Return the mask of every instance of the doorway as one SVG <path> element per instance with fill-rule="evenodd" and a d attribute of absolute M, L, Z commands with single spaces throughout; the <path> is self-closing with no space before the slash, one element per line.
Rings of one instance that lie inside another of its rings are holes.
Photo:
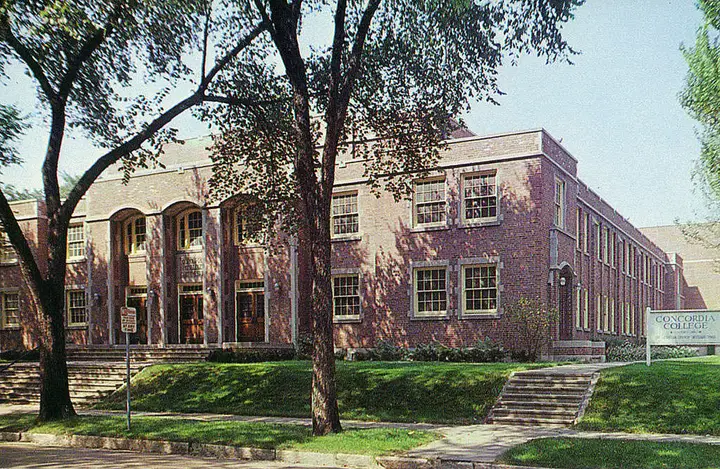
<path fill-rule="evenodd" d="M 147 286 L 130 286 L 126 288 L 126 300 L 125 305 L 136 309 L 137 327 L 137 332 L 134 334 L 130 334 L 130 344 L 133 345 L 139 345 L 137 344 L 147 345 L 148 341 L 148 334 L 147 309 L 146 305 L 147 301 Z M 122 337 L 123 342 L 124 344 L 124 337 Z"/>
<path fill-rule="evenodd" d="M 184 284 L 186 285 L 179 285 L 178 297 L 180 329 L 180 342 L 184 344 L 204 344 L 203 299 L 202 284 Z"/>
<path fill-rule="evenodd" d="M 570 267 L 566 265 L 560 272 L 559 277 L 558 299 L 559 301 L 559 340 L 571 340 L 572 336 L 573 318 L 572 303 L 573 280 L 574 276 Z"/>
<path fill-rule="evenodd" d="M 236 333 L 238 342 L 265 342 L 265 304 L 264 281 L 259 281 L 240 281 L 236 282 L 236 321 L 237 329 Z"/>

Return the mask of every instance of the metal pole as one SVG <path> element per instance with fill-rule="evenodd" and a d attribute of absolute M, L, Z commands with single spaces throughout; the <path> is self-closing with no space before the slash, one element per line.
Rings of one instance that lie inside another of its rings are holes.
<path fill-rule="evenodd" d="M 645 322 L 646 344 L 646 365 L 651 367 L 651 355 L 650 334 L 649 328 L 650 320 L 650 313 L 651 309 L 647 306 L 645 313 Z"/>
<path fill-rule="evenodd" d="M 130 334 L 126 331 L 126 400 L 127 422 L 127 428 L 130 432 L 131 424 L 131 409 L 130 386 L 130 349 L 129 344 L 130 338 Z"/>

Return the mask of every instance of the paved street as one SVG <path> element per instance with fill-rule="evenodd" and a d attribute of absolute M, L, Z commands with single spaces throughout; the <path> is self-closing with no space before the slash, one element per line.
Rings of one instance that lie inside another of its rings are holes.
<path fill-rule="evenodd" d="M 269 462 L 247 462 L 232 460 L 225 460 L 194 458 L 172 455 L 161 455 L 116 451 L 94 450 L 74 448 L 43 447 L 24 443 L 0 443 L 0 468 L 40 468 L 47 469 L 75 467 L 81 467 L 85 469 L 116 469 L 120 466 L 124 469 L 141 468 L 151 468 L 155 469 L 172 468 L 206 469 L 210 467 L 216 468 L 259 469 L 288 469 L 299 468 L 309 469 L 309 466 L 290 465 L 281 463 Z"/>

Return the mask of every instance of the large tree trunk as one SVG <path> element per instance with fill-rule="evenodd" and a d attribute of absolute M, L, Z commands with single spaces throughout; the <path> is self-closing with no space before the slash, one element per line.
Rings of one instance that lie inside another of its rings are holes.
<path fill-rule="evenodd" d="M 333 432 L 338 432 L 342 431 L 337 401 L 334 348 L 332 302 L 331 265 L 331 247 L 328 216 L 322 208 L 316 215 L 318 219 L 318 224 L 313 231 L 317 234 L 309 240 L 312 244 L 312 275 L 314 280 L 313 299 L 313 344 L 312 419 L 314 435 L 323 435 Z"/>

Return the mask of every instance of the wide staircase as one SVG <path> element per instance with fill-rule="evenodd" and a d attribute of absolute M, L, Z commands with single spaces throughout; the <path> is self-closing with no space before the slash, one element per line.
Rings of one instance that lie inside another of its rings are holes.
<path fill-rule="evenodd" d="M 570 373 L 554 372 L 546 370 L 518 372 L 512 375 L 505 385 L 497 402 L 490 414 L 488 421 L 496 424 L 566 426 L 574 424 L 583 414 L 591 396 L 599 373 L 584 373 L 580 372 Z"/>
<path fill-rule="evenodd" d="M 70 392 L 73 403 L 80 406 L 87 406 L 114 392 L 124 384 L 126 376 L 126 365 L 120 362 L 114 363 L 68 363 L 68 373 Z M 40 377 L 38 363 L 17 363 L 0 373 L 0 401 L 16 404 L 39 402 Z M 131 376 L 139 372 L 145 365 L 137 364 L 131 364 Z"/>
<path fill-rule="evenodd" d="M 80 406 L 88 406 L 114 392 L 126 383 L 125 347 L 69 346 L 67 350 L 68 362 L 68 372 L 70 392 L 73 403 Z M 18 404 L 39 402 L 40 377 L 38 362 L 18 362 L 5 369 L 0 368 L 0 401 Z M 146 367 L 154 363 L 172 363 L 206 361 L 212 350 L 206 347 L 180 347 L 164 348 L 141 346 L 131 346 L 131 377 Z"/>

